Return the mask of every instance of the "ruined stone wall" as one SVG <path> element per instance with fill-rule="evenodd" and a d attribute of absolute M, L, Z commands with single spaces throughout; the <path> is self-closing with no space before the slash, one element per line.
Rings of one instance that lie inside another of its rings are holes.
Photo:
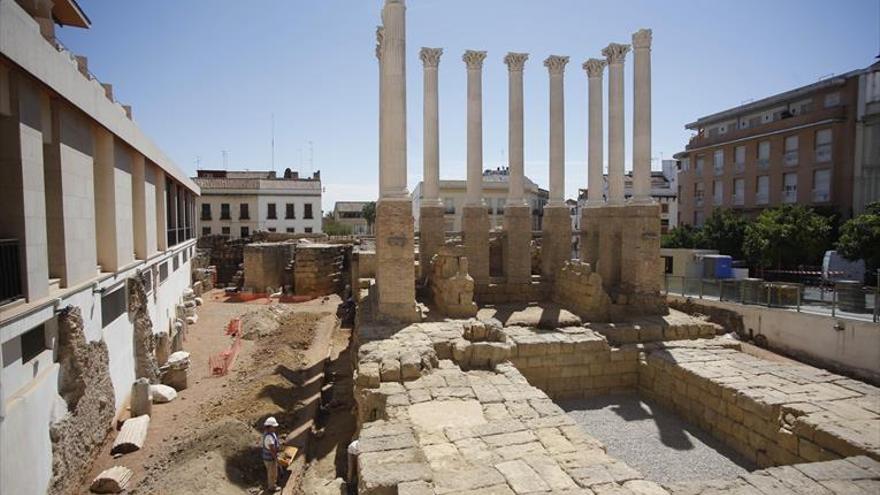
<path fill-rule="evenodd" d="M 443 316 L 461 318 L 476 316 L 478 308 L 474 302 L 474 279 L 468 275 L 468 261 L 461 247 L 442 246 L 431 261 L 430 274 L 428 278 L 432 299 L 437 308 Z"/>
<path fill-rule="evenodd" d="M 552 284 L 539 280 L 533 280 L 525 283 L 510 283 L 502 281 L 490 283 L 486 285 L 477 285 L 475 288 L 475 300 L 480 304 L 522 303 L 542 301 L 548 300 L 552 292 Z"/>
<path fill-rule="evenodd" d="M 341 293 L 346 283 L 346 251 L 350 252 L 351 246 L 327 244 L 302 244 L 297 246 L 293 277 L 295 294 L 313 297 L 325 296 L 330 294 Z"/>
<path fill-rule="evenodd" d="M 143 275 L 136 275 L 128 279 L 128 310 L 133 326 L 133 332 L 135 360 L 135 378 L 148 378 L 150 383 L 158 383 L 159 371 L 156 356 L 156 337 L 153 332 L 153 325 L 149 315 L 147 296 L 145 290 Z"/>
<path fill-rule="evenodd" d="M 666 299 L 670 307 L 690 315 L 698 314 L 707 316 L 709 321 L 720 325 L 729 332 L 733 332 L 742 337 L 747 337 L 744 327 L 742 315 L 734 311 L 714 306 L 701 303 L 692 299 L 682 300 L 671 298 Z"/>
<path fill-rule="evenodd" d="M 275 290 L 293 284 L 290 275 L 290 266 L 293 261 L 296 245 L 292 243 L 252 243 L 243 247 L 244 274 L 244 287 L 258 293 L 268 292 L 268 288 Z"/>
<path fill-rule="evenodd" d="M 591 269 L 590 264 L 575 260 L 570 260 L 565 262 L 557 274 L 553 294 L 553 300 L 557 303 L 581 317 L 584 321 L 599 322 L 609 321 L 610 298 L 603 289 L 601 277 Z"/>
<path fill-rule="evenodd" d="M 82 476 L 100 449 L 110 429 L 115 413 L 115 398 L 109 370 L 109 357 L 107 347 L 103 340 L 87 343 L 81 311 L 78 307 L 68 306 L 59 313 L 58 357 L 61 368 L 59 382 L 59 393 L 67 405 L 68 413 L 50 426 L 53 460 L 51 485 L 49 493 L 55 495 L 76 493 Z"/>

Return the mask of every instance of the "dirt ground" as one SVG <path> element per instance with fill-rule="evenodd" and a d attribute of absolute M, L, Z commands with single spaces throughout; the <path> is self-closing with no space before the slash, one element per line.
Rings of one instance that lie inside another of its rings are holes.
<path fill-rule="evenodd" d="M 109 453 L 115 434 L 111 435 L 84 482 L 81 492 L 87 493 L 90 481 L 103 470 L 114 465 L 123 465 L 135 471 L 128 491 L 135 494 L 201 494 L 232 495 L 261 493 L 265 483 L 265 470 L 258 454 L 261 425 L 267 416 L 275 416 L 281 425 L 279 435 L 292 445 L 304 445 L 320 403 L 326 358 L 334 347 L 337 355 L 348 346 L 349 331 L 341 329 L 335 314 L 341 299 L 335 296 L 294 304 L 280 304 L 263 299 L 242 303 L 225 302 L 223 291 L 216 290 L 204 295 L 205 304 L 199 309 L 199 323 L 190 326 L 184 349 L 191 353 L 189 388 L 179 393 L 178 398 L 168 404 L 154 404 L 148 436 L 143 449 L 114 459 Z M 224 333 L 227 323 L 234 317 L 242 317 L 244 339 L 237 361 L 226 376 L 210 376 L 208 358 L 226 349 L 233 340 Z"/>

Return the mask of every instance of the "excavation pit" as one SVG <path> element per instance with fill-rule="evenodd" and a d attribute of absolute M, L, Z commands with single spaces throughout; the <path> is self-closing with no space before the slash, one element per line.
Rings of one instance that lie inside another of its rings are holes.
<path fill-rule="evenodd" d="M 564 400 L 557 403 L 575 422 L 605 445 L 608 454 L 623 461 L 642 473 L 646 478 L 662 483 L 710 480 L 720 478 L 732 478 L 753 471 L 757 466 L 701 428 L 688 422 L 660 404 L 633 393 L 627 393 L 576 400 Z"/>

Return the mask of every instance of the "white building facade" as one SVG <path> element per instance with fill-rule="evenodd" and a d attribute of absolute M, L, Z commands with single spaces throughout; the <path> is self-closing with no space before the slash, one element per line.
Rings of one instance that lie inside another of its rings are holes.
<path fill-rule="evenodd" d="M 198 201 L 198 232 L 200 236 L 220 234 L 233 238 L 245 238 L 257 231 L 296 233 L 318 233 L 322 231 L 322 213 L 321 204 L 322 190 L 320 172 L 315 172 L 310 178 L 300 178 L 297 172 L 287 169 L 282 177 L 277 177 L 275 171 L 246 171 L 200 170 L 193 180 L 200 186 L 202 194 Z"/>
<path fill-rule="evenodd" d="M 200 189 L 162 153 L 131 119 L 131 109 L 114 101 L 111 85 L 102 84 L 89 73 L 85 57 L 75 57 L 54 38 L 55 25 L 88 28 L 89 20 L 72 0 L 37 2 L 0 0 L 0 145 L 0 168 L 4 178 L 0 187 L 0 396 L 0 494 L 46 494 L 53 479 L 53 451 L 50 424 L 77 415 L 60 393 L 66 379 L 59 352 L 59 313 L 70 307 L 80 308 L 86 343 L 105 343 L 114 398 L 109 405 L 117 416 L 122 412 L 135 378 L 134 323 L 128 307 L 129 278 L 139 274 L 147 283 L 147 310 L 155 332 L 169 331 L 185 288 L 190 285 L 190 261 L 194 253 L 195 201 Z"/>

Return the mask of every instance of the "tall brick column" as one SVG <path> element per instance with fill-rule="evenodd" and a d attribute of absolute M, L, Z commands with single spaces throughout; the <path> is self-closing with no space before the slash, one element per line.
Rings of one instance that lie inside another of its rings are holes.
<path fill-rule="evenodd" d="M 531 279 L 531 255 L 530 251 L 531 233 L 531 215 L 529 205 L 525 202 L 523 189 L 524 173 L 524 117 L 523 94 L 523 73 L 524 65 L 528 58 L 528 53 L 508 53 L 504 59 L 509 68 L 509 165 L 510 169 L 508 197 L 506 202 L 504 214 L 504 230 L 506 234 L 504 252 L 504 273 L 508 284 L 528 284 Z"/>
<path fill-rule="evenodd" d="M 482 198 L 482 172 L 483 168 L 482 145 L 482 66 L 487 52 L 469 50 L 462 56 L 467 68 L 467 183 L 466 202 L 463 208 L 462 227 L 465 251 L 469 264 L 469 273 L 477 285 L 484 285 L 489 283 L 489 219 L 487 209 Z"/>
<path fill-rule="evenodd" d="M 445 236 L 444 207 L 439 198 L 439 124 L 438 67 L 443 50 L 439 48 L 421 48 L 420 58 L 423 63 L 424 75 L 424 122 L 423 129 L 424 137 L 423 186 L 420 210 L 420 228 L 419 247 L 421 275 L 424 279 L 430 272 L 430 261 L 443 244 Z"/>
<path fill-rule="evenodd" d="M 545 280 L 553 280 L 565 261 L 571 258 L 571 224 L 569 208 L 564 201 L 564 163 L 565 159 L 564 132 L 564 88 L 563 81 L 564 69 L 570 58 L 562 56 L 549 56 L 543 64 L 548 68 L 550 83 L 550 115 L 549 172 L 550 180 L 549 201 L 544 210 L 542 242 L 542 275 Z"/>
<path fill-rule="evenodd" d="M 380 147 L 380 197 L 377 203 L 376 222 L 376 249 L 377 253 L 376 284 L 378 295 L 377 310 L 380 318 L 412 323 L 419 319 L 415 298 L 414 221 L 412 213 L 412 202 L 408 195 L 406 174 L 405 8 L 404 0 L 386 0 L 382 15 L 383 26 L 379 57 L 381 70 Z"/>

